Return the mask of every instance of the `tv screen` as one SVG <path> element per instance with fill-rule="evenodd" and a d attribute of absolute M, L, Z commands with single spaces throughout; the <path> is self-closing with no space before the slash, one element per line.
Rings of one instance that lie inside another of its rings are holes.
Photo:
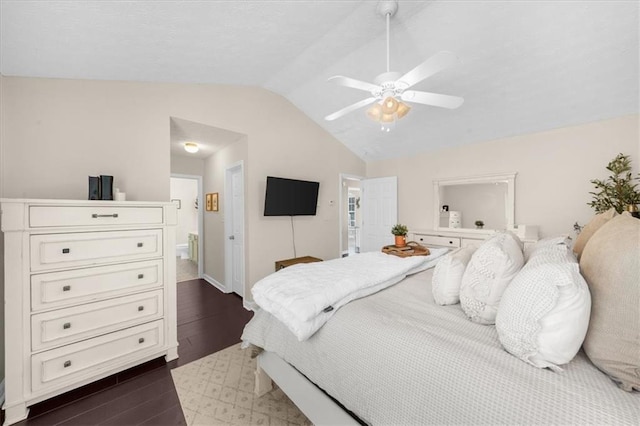
<path fill-rule="evenodd" d="M 317 202 L 319 186 L 319 182 L 315 182 L 274 177 L 268 176 L 266 186 L 264 216 L 284 216 L 307 215 L 316 215 Z"/>

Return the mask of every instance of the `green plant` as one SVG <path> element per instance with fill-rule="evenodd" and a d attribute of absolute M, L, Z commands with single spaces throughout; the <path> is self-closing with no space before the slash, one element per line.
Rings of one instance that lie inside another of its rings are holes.
<path fill-rule="evenodd" d="M 478 227 L 482 227 L 484 226 L 484 222 L 482 220 L 478 220 L 473 223 Z"/>
<path fill-rule="evenodd" d="M 408 232 L 408 229 L 406 225 L 401 224 L 397 224 L 392 227 L 391 232 L 393 235 L 398 236 L 406 236 Z"/>
<path fill-rule="evenodd" d="M 613 160 L 608 163 L 606 169 L 610 171 L 611 175 L 605 180 L 595 179 L 590 181 L 595 187 L 595 192 L 588 192 L 593 196 L 593 200 L 588 203 L 598 214 L 606 211 L 613 207 L 618 213 L 622 213 L 629 206 L 634 206 L 640 203 L 640 192 L 636 189 L 637 185 L 633 180 L 640 180 L 640 174 L 634 178 L 631 171 L 631 161 L 628 155 L 620 153 Z"/>

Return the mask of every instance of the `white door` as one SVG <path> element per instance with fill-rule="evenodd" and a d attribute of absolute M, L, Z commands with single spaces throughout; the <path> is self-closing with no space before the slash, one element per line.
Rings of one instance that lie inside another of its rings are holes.
<path fill-rule="evenodd" d="M 227 201 L 225 204 L 225 214 L 226 220 L 225 229 L 225 233 L 227 237 L 227 243 L 225 249 L 225 280 L 227 289 L 243 297 L 244 295 L 244 190 L 243 167 L 242 162 L 227 168 L 225 174 L 225 191 L 227 195 Z M 231 283 L 230 289 L 228 283 Z"/>
<path fill-rule="evenodd" d="M 383 246 L 393 244 L 394 240 L 391 229 L 397 222 L 397 177 L 391 177 L 367 179 L 362 180 L 362 216 L 361 239 L 361 252 L 374 251 L 379 251 Z"/>

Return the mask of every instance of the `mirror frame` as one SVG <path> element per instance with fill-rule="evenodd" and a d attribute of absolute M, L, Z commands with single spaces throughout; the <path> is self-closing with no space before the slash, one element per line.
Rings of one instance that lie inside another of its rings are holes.
<path fill-rule="evenodd" d="M 466 177 L 439 179 L 433 181 L 434 196 L 433 215 L 434 230 L 463 233 L 475 232 L 478 233 L 491 233 L 495 231 L 494 229 L 482 229 L 482 230 L 467 228 L 458 228 L 440 227 L 441 191 L 443 186 L 473 184 L 500 183 L 507 183 L 507 197 L 505 205 L 505 213 L 507 229 L 513 230 L 515 226 L 515 179 L 517 172 L 509 173 L 479 175 Z"/>

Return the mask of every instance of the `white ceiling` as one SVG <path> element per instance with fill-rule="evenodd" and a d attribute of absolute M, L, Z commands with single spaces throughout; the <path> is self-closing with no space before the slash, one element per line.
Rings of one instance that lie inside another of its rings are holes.
<path fill-rule="evenodd" d="M 639 112 L 639 2 L 631 1 L 401 1 L 397 15 L 391 21 L 391 70 L 406 72 L 441 49 L 457 53 L 462 62 L 416 85 L 415 89 L 465 97 L 465 103 L 456 111 L 414 104 L 412 111 L 389 133 L 384 133 L 359 110 L 333 122 L 323 121 L 325 115 L 369 96 L 368 93 L 326 83 L 328 77 L 338 74 L 369 81 L 386 70 L 385 20 L 376 13 L 376 1 L 17 1 L 1 0 L 0 73 L 10 76 L 254 85 L 264 87 L 284 96 L 363 159 L 372 160 L 408 156 L 416 153 L 604 119 Z"/>
<path fill-rule="evenodd" d="M 204 159 L 228 145 L 241 139 L 245 135 L 228 130 L 210 126 L 195 122 L 174 117 L 170 118 L 170 151 L 172 156 L 179 156 Z M 189 153 L 185 151 L 184 146 L 186 142 L 197 143 L 199 148 L 198 153 Z"/>

